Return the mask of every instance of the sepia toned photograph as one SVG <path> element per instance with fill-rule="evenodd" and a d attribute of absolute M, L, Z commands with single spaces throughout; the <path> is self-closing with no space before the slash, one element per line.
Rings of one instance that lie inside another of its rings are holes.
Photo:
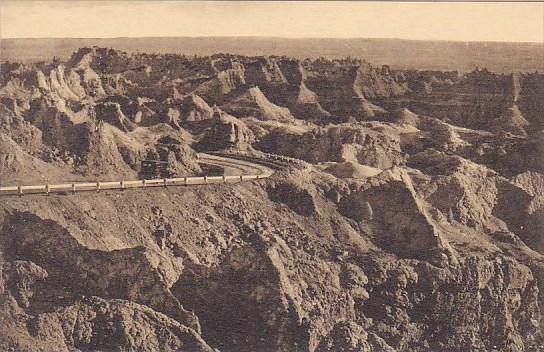
<path fill-rule="evenodd" d="M 544 352 L 544 2 L 304 1 L 60 1 L 0 0 L 0 352 Z"/>

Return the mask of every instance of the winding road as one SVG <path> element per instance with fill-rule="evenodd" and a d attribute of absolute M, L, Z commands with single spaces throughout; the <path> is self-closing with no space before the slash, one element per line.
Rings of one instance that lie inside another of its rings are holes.
<path fill-rule="evenodd" d="M 180 186 L 201 185 L 223 183 L 234 183 L 266 178 L 272 176 L 276 169 L 282 168 L 292 165 L 304 166 L 308 164 L 300 160 L 284 156 L 266 153 L 250 154 L 239 152 L 235 153 L 198 153 L 199 164 L 217 167 L 223 170 L 223 175 L 217 176 L 188 176 L 172 178 L 136 180 L 100 181 L 69 183 L 33 185 L 20 185 L 0 187 L 0 196 L 11 196 L 15 195 L 63 193 L 67 194 L 85 191 L 120 190 L 135 188 L 162 187 Z"/>
<path fill-rule="evenodd" d="M 232 157 L 227 157 L 213 154 L 199 153 L 198 156 L 199 164 L 209 165 L 218 167 L 224 170 L 224 174 L 232 176 L 233 175 L 239 176 L 240 175 L 259 175 L 264 177 L 268 177 L 273 174 L 274 171 L 268 167 L 257 163 L 239 159 L 236 159 Z"/>

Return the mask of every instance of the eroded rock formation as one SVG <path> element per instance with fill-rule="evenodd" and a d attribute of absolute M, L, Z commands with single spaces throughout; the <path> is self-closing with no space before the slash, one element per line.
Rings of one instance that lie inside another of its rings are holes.
<path fill-rule="evenodd" d="M 0 185 L 149 178 L 202 174 L 196 151 L 258 150 L 300 158 L 315 165 L 281 167 L 271 178 L 243 183 L 43 196 L 5 197 L 0 203 L 0 350 L 93 351 L 125 350 L 158 351 L 443 351 L 539 351 L 544 341 L 543 170 L 542 73 L 497 74 L 480 68 L 470 73 L 404 70 L 373 66 L 359 59 L 295 59 L 283 57 L 248 57 L 224 54 L 196 58 L 170 54 L 129 54 L 107 48 L 82 48 L 67 61 L 30 64 L 2 63 L 0 69 Z"/>

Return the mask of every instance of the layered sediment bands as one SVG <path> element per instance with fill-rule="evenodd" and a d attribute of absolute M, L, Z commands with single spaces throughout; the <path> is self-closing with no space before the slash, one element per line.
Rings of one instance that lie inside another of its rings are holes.
<path fill-rule="evenodd" d="M 269 60 L 267 64 L 261 63 L 262 67 L 256 71 L 268 73 L 252 75 L 249 71 L 248 80 L 254 85 L 260 87 L 271 102 L 277 105 L 289 108 L 295 117 L 302 119 L 318 121 L 323 121 L 330 117 L 330 113 L 324 110 L 320 104 L 318 96 L 306 86 L 305 82 L 307 77 L 306 73 L 301 63 L 297 60 L 285 58 Z"/>
<path fill-rule="evenodd" d="M 434 116 L 443 120 L 447 119 L 457 125 L 470 128 L 479 129 L 487 129 L 492 125 L 490 122 L 498 117 L 509 104 L 507 98 L 510 91 L 508 87 L 509 81 L 508 77 L 497 75 L 485 70 L 476 70 L 467 75 L 465 79 L 453 86 L 435 91 L 428 95 L 422 95 L 411 105 L 413 111 L 419 114 Z"/>
<path fill-rule="evenodd" d="M 409 108 L 418 114 L 432 116 L 457 125 L 474 129 L 509 132 L 518 135 L 524 136 L 527 131 L 536 132 L 542 128 L 542 122 L 539 116 L 541 109 L 536 95 L 543 90 L 540 74 L 524 74 L 498 75 L 485 70 L 476 70 L 462 77 L 457 77 L 452 84 L 440 86 L 431 92 L 419 93 L 415 94 Z"/>
<path fill-rule="evenodd" d="M 382 128 L 378 125 L 361 126 L 345 124 L 333 125 L 326 128 L 317 128 L 305 133 L 299 134 L 290 133 L 281 129 L 273 130 L 260 141 L 260 146 L 264 149 L 280 154 L 287 155 L 302 159 L 312 163 L 330 161 L 354 161 L 377 168 L 388 168 L 394 165 L 404 164 L 404 156 L 400 149 L 400 141 L 399 136 L 387 130 L 387 125 Z"/>
<path fill-rule="evenodd" d="M 0 200 L 0 350 L 11 351 L 316 351 L 540 351 L 544 343 L 543 168 L 542 73 L 496 74 L 480 68 L 470 73 L 404 70 L 372 66 L 358 59 L 310 59 L 302 61 L 284 57 L 249 57 L 225 54 L 202 57 L 162 54 L 129 54 L 110 49 L 83 48 L 65 62 L 0 65 L 0 185 L 9 185 L 188 176 L 210 172 L 199 168 L 196 151 L 258 150 L 299 158 L 314 164 L 281 166 L 271 177 L 250 182 L 65 194 L 8 196 Z"/>
<path fill-rule="evenodd" d="M 405 81 L 405 77 L 401 74 L 396 74 L 389 68 L 391 67 L 385 65 L 380 68 L 376 68 L 367 63 L 363 63 L 357 69 L 354 84 L 355 91 L 359 93 L 367 99 L 380 99 L 404 95 L 409 91 Z"/>
<path fill-rule="evenodd" d="M 380 175 L 364 180 L 338 181 L 330 175 L 308 171 L 281 175 L 294 178 L 311 193 L 316 212 L 299 214 L 281 199 L 267 200 L 267 188 L 285 181 L 271 179 L 269 184 L 212 185 L 199 189 L 182 189 L 157 192 L 145 191 L 144 198 L 134 192 L 108 196 L 92 194 L 78 198 L 61 197 L 51 203 L 46 199 L 17 199 L 5 209 L 26 207 L 43 216 L 1 212 L 3 262 L 17 267 L 17 277 L 4 267 L 2 277 L 12 276 L 9 294 L 34 323 L 18 327 L 21 341 L 37 341 L 38 346 L 87 346 L 90 350 L 120 346 L 165 349 L 157 329 L 165 329 L 174 342 L 197 334 L 177 325 L 190 326 L 188 318 L 173 320 L 177 301 L 185 311 L 192 310 L 201 326 L 203 340 L 212 348 L 244 350 L 293 350 L 295 343 L 302 348 L 336 350 L 348 343 L 383 350 L 495 349 L 516 351 L 535 349 L 541 338 L 538 322 L 542 319 L 542 257 L 515 242 L 498 241 L 482 235 L 476 240 L 470 227 L 447 227 L 443 221 L 437 223 L 434 214 L 400 175 Z M 340 205 L 326 200 L 325 191 L 339 186 Z M 94 206 L 118 212 L 119 216 L 112 219 Z M 66 340 L 57 338 L 59 325 L 67 327 Z M 168 270 L 164 263 L 183 260 L 183 265 Z M 139 243 L 147 249 L 129 248 L 123 243 Z M 367 207 L 347 203 L 351 195 Z M 114 244 L 117 250 L 89 249 Z M 136 331 L 149 331 L 149 339 L 140 338 Z M 159 250 L 162 258 L 160 262 L 149 254 Z M 3 311 L 9 322 L 13 320 L 10 310 Z M 347 209 L 360 217 L 354 221 Z M 468 234 L 451 234 L 457 229 Z M 73 331 L 73 315 L 78 315 Z M 125 336 L 117 341 L 109 336 Z M 132 325 L 135 330 L 119 328 Z"/>
<path fill-rule="evenodd" d="M 380 115 L 385 114 L 385 110 L 367 100 L 361 86 L 357 85 L 359 70 L 358 66 L 340 66 L 328 72 L 311 71 L 306 82 L 306 86 L 311 90 L 316 93 L 319 98 L 322 107 L 334 117 L 333 120 L 342 122 L 347 121 L 350 117 L 357 120 L 365 120 L 380 119 Z"/>
<path fill-rule="evenodd" d="M 247 62 L 244 66 L 245 66 L 245 73 L 246 79 L 248 84 L 252 85 L 267 84 L 283 84 L 287 83 L 287 80 L 279 66 L 277 60 L 269 58 L 261 58 L 254 61 Z"/>

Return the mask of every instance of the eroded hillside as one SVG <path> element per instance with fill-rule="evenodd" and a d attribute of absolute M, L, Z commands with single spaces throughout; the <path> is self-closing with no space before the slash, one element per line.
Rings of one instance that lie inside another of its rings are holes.
<path fill-rule="evenodd" d="M 80 180 L 130 179 L 206 173 L 198 158 L 198 151 L 258 150 L 296 157 L 312 164 L 280 169 L 270 179 L 244 183 L 48 196 L 1 197 L 0 202 L 0 350 L 115 351 L 121 350 L 164 351 L 468 351 L 540 351 L 544 343 L 544 207 L 543 110 L 544 77 L 537 73 L 496 74 L 480 68 L 468 74 L 434 71 L 399 71 L 358 60 L 299 60 L 283 57 L 250 57 L 222 54 L 209 57 L 125 53 L 103 48 L 82 48 L 68 60 L 29 65 L 2 63 L 0 82 L 0 186 Z"/>

